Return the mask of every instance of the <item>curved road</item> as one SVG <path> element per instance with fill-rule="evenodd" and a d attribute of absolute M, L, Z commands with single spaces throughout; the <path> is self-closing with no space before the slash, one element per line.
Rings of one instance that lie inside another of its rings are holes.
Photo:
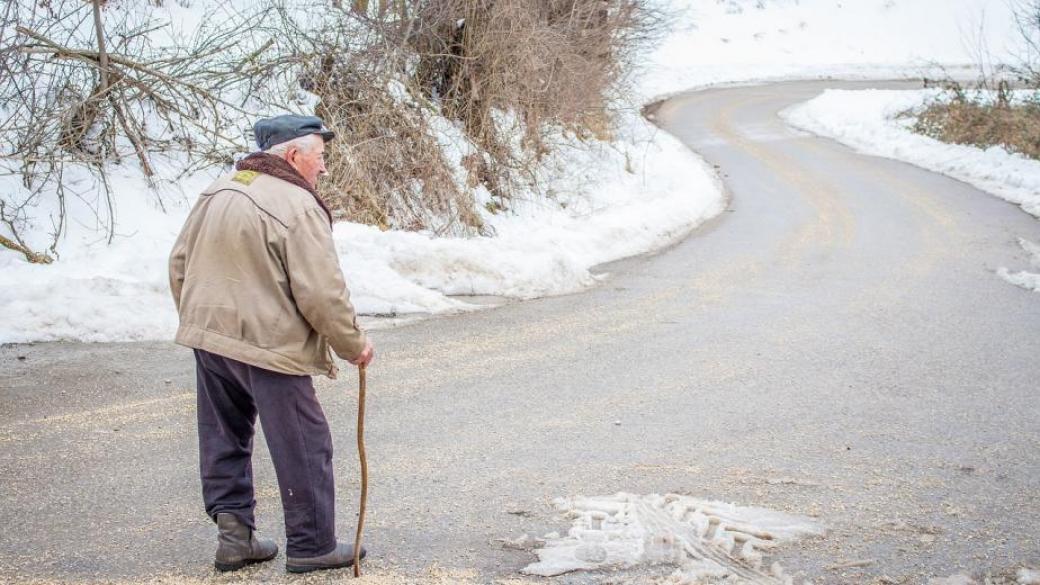
<path fill-rule="evenodd" d="M 594 290 L 376 332 L 379 356 L 369 380 L 368 449 L 373 480 L 366 537 L 374 553 L 365 567 L 375 581 L 489 582 L 512 579 L 534 555 L 501 547 L 495 540 L 564 529 L 548 502 L 564 495 L 675 492 L 814 515 L 831 528 L 828 536 L 784 547 L 775 558 L 818 583 L 918 583 L 956 573 L 1001 575 L 1022 564 L 1040 564 L 1040 296 L 1014 287 L 992 273 L 997 266 L 1023 264 L 1016 237 L 1040 239 L 1040 224 L 1013 206 L 955 181 L 897 162 L 858 155 L 841 145 L 786 129 L 775 112 L 830 87 L 858 85 L 821 81 L 703 91 L 672 99 L 657 111 L 659 122 L 720 168 L 732 197 L 728 211 L 665 253 L 608 265 L 612 277 Z M 0 581 L 137 582 L 171 574 L 173 582 L 210 582 L 214 529 L 201 510 L 196 465 L 192 358 L 187 350 L 165 343 L 101 345 L 53 344 L 0 348 Z M 342 537 L 352 535 L 357 493 L 353 381 L 319 382 L 319 392 L 334 428 Z M 280 539 L 280 509 L 269 456 L 259 440 L 256 467 L 260 528 Z M 629 573 L 566 574 L 555 582 L 623 582 L 668 572 L 643 568 Z M 218 581 L 287 581 L 279 560 Z M 305 578 L 308 583 L 348 578 L 344 573 Z M 867 561 L 861 567 L 832 568 L 848 561 Z"/>

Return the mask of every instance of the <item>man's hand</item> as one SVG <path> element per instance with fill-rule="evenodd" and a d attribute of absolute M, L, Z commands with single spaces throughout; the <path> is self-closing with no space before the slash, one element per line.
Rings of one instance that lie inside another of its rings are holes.
<path fill-rule="evenodd" d="M 369 365 L 374 358 L 374 349 L 370 341 L 366 340 L 365 348 L 363 350 L 357 357 L 348 361 L 352 364 L 360 367 Z"/>

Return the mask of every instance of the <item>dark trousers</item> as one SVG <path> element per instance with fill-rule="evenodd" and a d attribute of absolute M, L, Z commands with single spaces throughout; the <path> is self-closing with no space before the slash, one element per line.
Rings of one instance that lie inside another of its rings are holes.
<path fill-rule="evenodd" d="M 201 350 L 195 350 L 198 392 L 198 428 L 202 487 L 207 514 L 214 519 L 219 512 L 231 512 L 254 529 L 254 496 L 251 458 L 255 425 L 258 414 L 275 468 L 284 512 L 287 556 L 312 557 L 330 552 L 336 545 L 331 433 L 309 376 L 288 375 L 267 370 Z"/>

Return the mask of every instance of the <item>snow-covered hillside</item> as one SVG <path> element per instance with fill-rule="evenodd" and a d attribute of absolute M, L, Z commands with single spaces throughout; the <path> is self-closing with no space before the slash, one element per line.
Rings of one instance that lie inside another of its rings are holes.
<path fill-rule="evenodd" d="M 933 63 L 958 68 L 975 63 L 980 39 L 998 59 L 1014 36 L 1012 17 L 1006 3 L 983 0 L 661 0 L 674 16 L 674 30 L 647 59 L 635 94 L 613 143 L 577 144 L 546 164 L 545 175 L 557 178 L 551 199 L 533 193 L 509 214 L 486 214 L 485 219 L 499 234 L 493 238 L 435 238 L 423 233 L 382 232 L 362 225 L 340 223 L 334 234 L 358 309 L 366 314 L 442 313 L 473 308 L 450 295 L 475 294 L 526 298 L 575 291 L 597 281 L 591 269 L 600 263 L 664 247 L 722 209 L 722 191 L 710 168 L 697 156 L 638 117 L 638 106 L 656 96 L 710 84 L 790 77 L 914 75 Z M 60 259 L 50 266 L 31 265 L 15 252 L 0 250 L 0 343 L 57 340 L 115 341 L 171 338 L 177 321 L 166 285 L 166 255 L 195 195 L 220 169 L 190 175 L 163 189 L 163 211 L 131 163 L 114 169 L 118 222 L 111 244 L 97 229 L 87 177 L 68 176 L 72 197 L 66 201 L 72 221 L 59 247 Z M 34 209 L 40 236 L 48 232 L 53 209 Z M 185 26 L 187 13 L 171 2 L 170 17 Z M 15 176 L 2 176 L 0 190 L 21 189 Z M 179 175 L 178 161 L 167 161 L 162 172 L 171 177 Z"/>
<path fill-rule="evenodd" d="M 829 77 L 875 79 L 939 74 L 941 69 L 970 76 L 980 63 L 988 66 L 1009 62 L 1021 51 L 1011 2 L 984 0 L 673 0 L 666 5 L 677 14 L 675 30 L 652 56 L 653 67 L 642 87 L 647 97 L 668 94 L 699 86 L 755 80 Z"/>

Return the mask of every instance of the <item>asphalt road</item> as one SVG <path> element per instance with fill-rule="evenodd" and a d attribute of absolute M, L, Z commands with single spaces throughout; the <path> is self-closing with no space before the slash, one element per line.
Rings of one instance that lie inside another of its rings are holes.
<path fill-rule="evenodd" d="M 604 267 L 612 276 L 592 291 L 376 331 L 378 358 L 369 375 L 367 438 L 372 481 L 367 532 L 369 581 L 489 582 L 514 579 L 534 555 L 501 547 L 494 540 L 567 528 L 548 503 L 564 495 L 674 492 L 813 515 L 831 528 L 828 536 L 785 548 L 776 556 L 785 567 L 822 583 L 918 583 L 954 573 L 1002 575 L 1022 564 L 1040 565 L 1040 295 L 1011 286 L 993 273 L 998 266 L 1024 267 L 1016 237 L 1040 240 L 1040 224 L 1019 209 L 956 181 L 897 162 L 859 155 L 833 142 L 787 130 L 775 112 L 825 88 L 858 84 L 818 82 L 710 90 L 670 100 L 657 113 L 662 124 L 720 168 L 731 196 L 730 210 L 665 252 Z M 283 560 L 219 578 L 210 567 L 216 532 L 201 508 L 194 420 L 193 361 L 189 351 L 168 343 L 7 345 L 0 353 L 0 582 L 220 582 L 284 580 Z M 319 393 L 335 433 L 339 518 L 343 538 L 352 538 L 359 484 L 354 443 L 355 383 L 348 372 L 340 382 L 318 381 Z M 255 454 L 259 524 L 263 532 L 281 539 L 281 514 L 270 458 L 260 440 Z M 664 569 L 570 575 L 555 582 L 628 582 L 668 573 Z M 304 579 L 322 583 L 349 578 L 342 572 Z M 827 569 L 854 560 L 872 561 L 860 568 Z"/>

